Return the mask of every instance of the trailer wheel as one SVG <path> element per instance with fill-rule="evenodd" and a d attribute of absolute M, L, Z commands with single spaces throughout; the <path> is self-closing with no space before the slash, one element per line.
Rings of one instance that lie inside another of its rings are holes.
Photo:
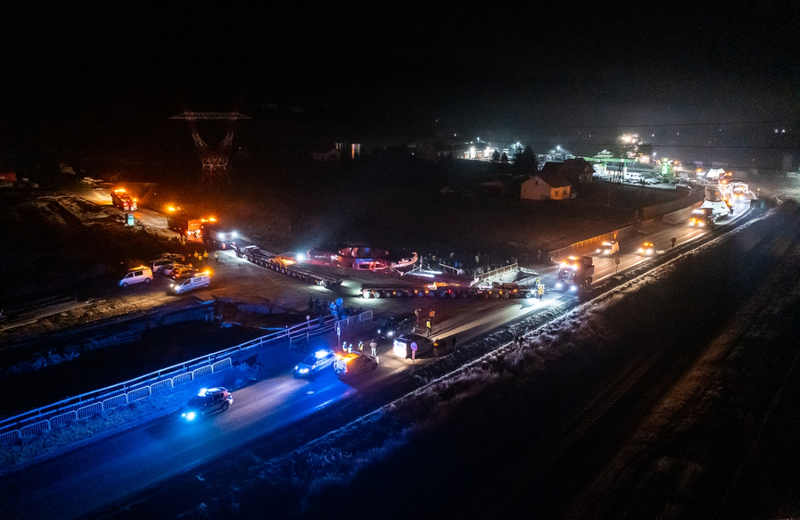
<path fill-rule="evenodd" d="M 531 292 L 526 292 L 525 294 L 525 298 L 528 299 L 532 298 L 532 296 L 533 296 Z"/>
<path fill-rule="evenodd" d="M 510 298 L 510 293 L 508 291 L 504 291 L 503 293 L 502 291 L 502 296 L 505 300 L 506 299 Z"/>
<path fill-rule="evenodd" d="M 493 291 L 492 295 L 493 299 L 499 299 L 500 296 L 499 293 L 494 293 Z"/>
<path fill-rule="evenodd" d="M 452 298 L 456 298 L 457 296 L 456 292 L 448 292 L 448 295 Z"/>

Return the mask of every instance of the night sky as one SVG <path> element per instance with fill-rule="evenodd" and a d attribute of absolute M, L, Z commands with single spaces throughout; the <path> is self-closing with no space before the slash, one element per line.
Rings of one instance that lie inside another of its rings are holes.
<path fill-rule="evenodd" d="M 168 117 L 185 109 L 223 111 L 236 107 L 255 118 L 250 133 L 288 140 L 351 140 L 363 142 L 433 140 L 456 134 L 457 138 L 529 142 L 540 152 L 559 144 L 575 153 L 596 153 L 622 132 L 636 131 L 663 152 L 690 160 L 727 160 L 736 165 L 779 166 L 787 154 L 797 155 L 800 75 L 800 10 L 792 2 L 759 2 L 746 5 L 673 1 L 666 7 L 638 4 L 535 3 L 524 9 L 492 3 L 428 4 L 333 4 L 327 7 L 295 7 L 273 4 L 266 8 L 238 8 L 216 3 L 64 2 L 48 4 L 30 3 L 0 7 L 0 160 L 43 151 L 77 157 L 94 154 L 141 154 L 144 148 L 170 150 L 169 139 L 187 139 Z M 289 107 L 302 107 L 302 115 L 286 116 Z"/>

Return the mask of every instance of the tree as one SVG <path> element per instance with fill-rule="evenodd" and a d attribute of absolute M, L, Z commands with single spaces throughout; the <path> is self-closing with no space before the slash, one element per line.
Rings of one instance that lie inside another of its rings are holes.
<path fill-rule="evenodd" d="M 501 156 L 499 150 L 495 149 L 492 154 L 491 158 L 491 162 L 494 163 L 499 163 L 501 160 Z"/>
<path fill-rule="evenodd" d="M 515 168 L 518 172 L 523 174 L 534 173 L 538 170 L 538 162 L 536 156 L 530 146 L 525 146 L 520 148 L 514 156 L 513 160 Z"/>

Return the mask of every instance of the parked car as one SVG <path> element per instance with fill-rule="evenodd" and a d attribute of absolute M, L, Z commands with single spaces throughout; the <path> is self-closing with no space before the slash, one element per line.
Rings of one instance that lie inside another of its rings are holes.
<path fill-rule="evenodd" d="M 201 416 L 217 411 L 226 412 L 233 402 L 233 398 L 230 392 L 224 387 L 215 387 L 217 388 L 203 389 L 185 405 L 181 410 L 181 417 L 187 421 L 192 421 Z"/>
<path fill-rule="evenodd" d="M 383 340 L 387 338 L 392 339 L 398 335 L 409 331 L 413 328 L 416 321 L 416 316 L 414 312 L 409 312 L 390 317 L 381 322 L 378 329 L 378 333 Z"/>
<path fill-rule="evenodd" d="M 174 280 L 183 279 L 191 276 L 195 273 L 195 269 L 190 266 L 183 266 L 179 267 L 172 269 L 168 277 Z"/>
<path fill-rule="evenodd" d="M 334 360 L 333 367 L 340 379 L 348 378 L 354 376 L 377 369 L 378 365 L 378 360 L 374 357 L 369 355 L 358 353 L 349 353 L 345 352 L 336 354 L 336 359 Z"/>
<path fill-rule="evenodd" d="M 297 365 L 295 366 L 294 375 L 297 379 L 305 377 L 311 378 L 315 377 L 324 369 L 332 365 L 337 357 L 332 349 L 322 349 L 310 355 Z"/>
<path fill-rule="evenodd" d="M 154 274 L 160 273 L 164 274 L 164 269 L 172 266 L 176 263 L 174 260 L 160 258 L 155 260 L 151 263 L 152 267 L 152 270 Z"/>
<path fill-rule="evenodd" d="M 124 287 L 134 284 L 141 283 L 149 283 L 153 278 L 153 274 L 151 268 L 146 266 L 140 266 L 128 270 L 124 277 L 119 281 L 118 285 Z"/>
<path fill-rule="evenodd" d="M 173 263 L 172 265 L 168 265 L 162 268 L 161 272 L 166 276 L 171 277 L 174 271 L 178 269 L 189 270 L 193 269 L 192 264 L 187 264 Z"/>
<path fill-rule="evenodd" d="M 176 262 L 184 262 L 186 257 L 182 254 L 168 253 L 164 253 L 159 257 L 161 258 L 170 260 L 174 260 Z"/>

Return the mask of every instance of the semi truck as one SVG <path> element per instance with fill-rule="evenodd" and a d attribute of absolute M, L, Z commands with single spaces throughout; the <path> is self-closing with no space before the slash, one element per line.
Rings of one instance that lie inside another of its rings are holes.
<path fill-rule="evenodd" d="M 202 238 L 202 220 L 198 218 L 194 218 L 186 215 L 179 215 L 169 214 L 167 218 L 169 228 L 183 236 L 192 237 L 198 239 Z"/>
<path fill-rule="evenodd" d="M 136 211 L 138 208 L 138 199 L 128 194 L 124 188 L 120 188 L 111 191 L 112 204 L 120 209 L 124 211 Z"/>
<path fill-rule="evenodd" d="M 220 223 L 214 219 L 201 219 L 201 233 L 204 244 L 210 249 L 229 249 L 238 237 L 237 232 L 227 230 L 221 227 Z"/>
<path fill-rule="evenodd" d="M 704 227 L 713 229 L 715 222 L 714 216 L 712 210 L 709 208 L 698 208 L 693 210 L 690 218 L 688 222 L 688 226 L 702 228 Z"/>
<path fill-rule="evenodd" d="M 567 260 L 563 261 L 558 272 L 558 279 L 555 285 L 555 289 L 574 291 L 587 288 L 591 285 L 594 272 L 594 267 L 592 258 L 587 256 L 569 256 Z"/>
<path fill-rule="evenodd" d="M 723 199 L 723 200 L 714 201 L 705 199 L 699 209 L 706 209 L 710 211 L 712 217 L 715 221 L 719 219 L 733 214 L 733 207 L 727 200 Z"/>

